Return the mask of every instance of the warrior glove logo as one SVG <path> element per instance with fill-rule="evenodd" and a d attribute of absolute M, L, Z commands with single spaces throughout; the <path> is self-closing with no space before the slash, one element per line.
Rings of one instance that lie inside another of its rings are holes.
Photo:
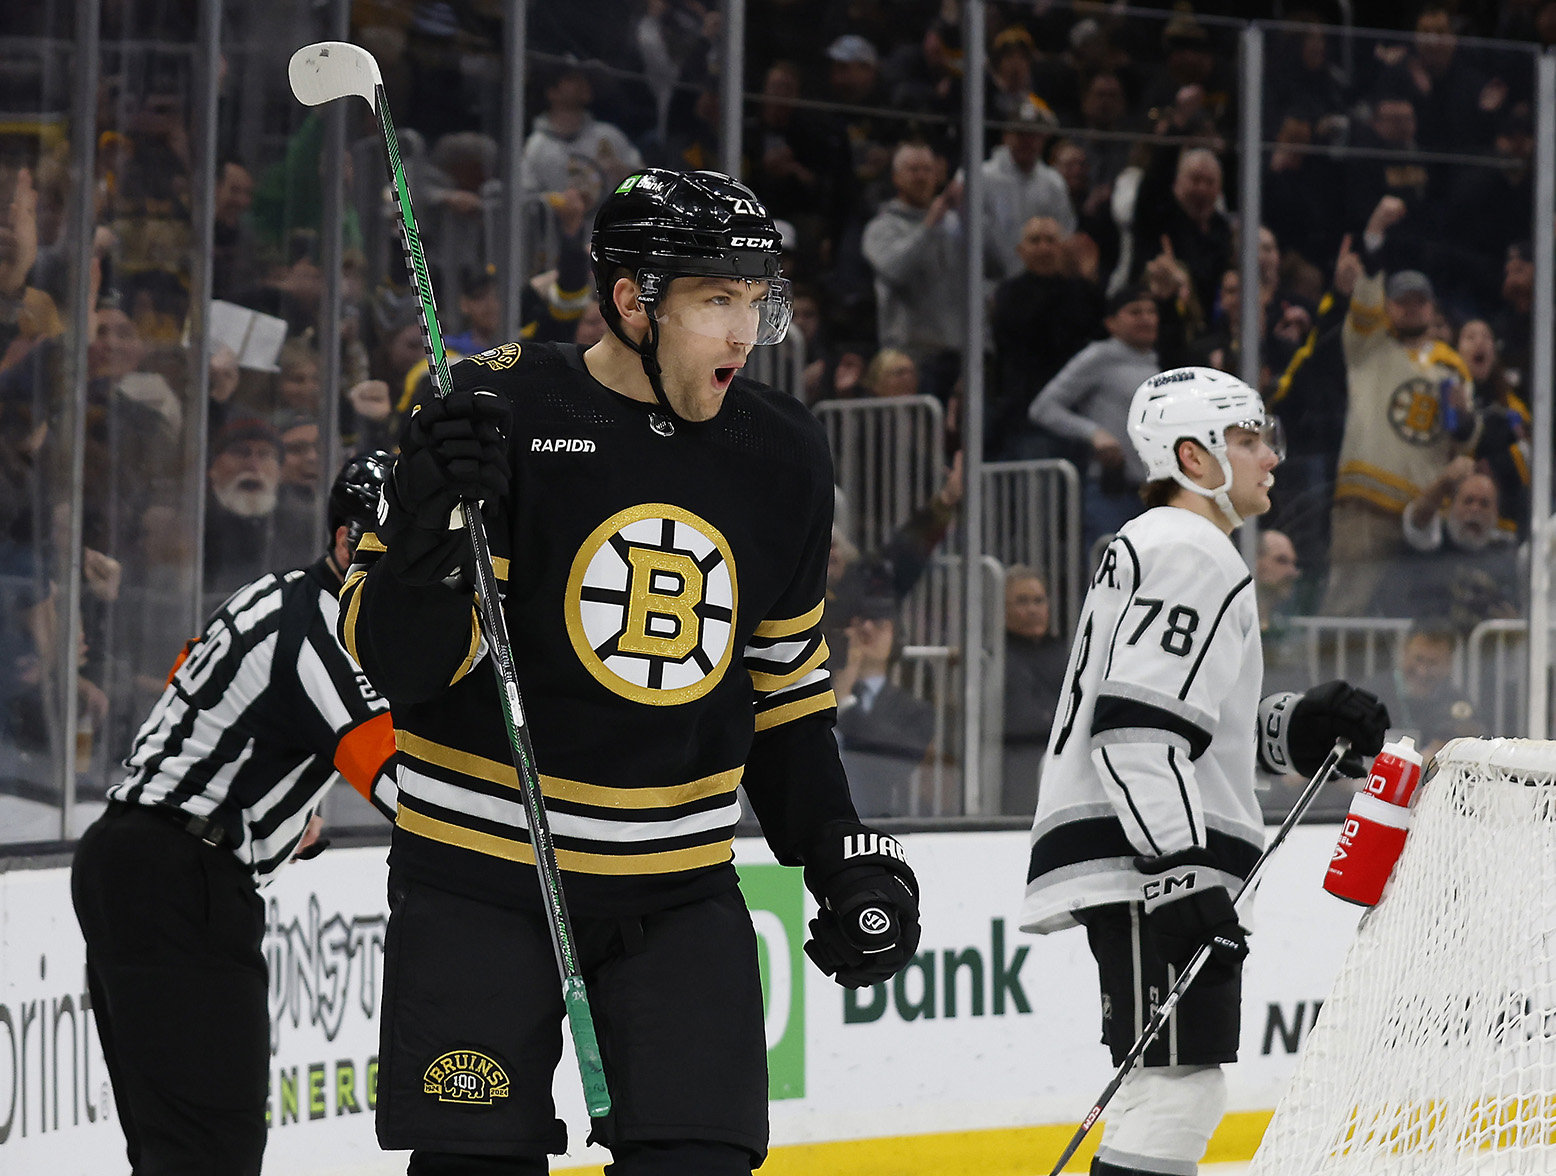
<path fill-rule="evenodd" d="M 858 924 L 861 931 L 870 936 L 877 936 L 885 933 L 891 929 L 891 918 L 879 907 L 871 906 L 863 909 L 858 916 Z"/>
<path fill-rule="evenodd" d="M 582 545 L 572 564 L 565 600 L 567 631 L 578 658 L 595 679 L 616 695 L 650 705 L 677 705 L 703 697 L 721 680 L 732 659 L 737 582 L 731 549 L 719 530 L 679 506 L 646 503 L 620 512 L 600 524 Z"/>
<path fill-rule="evenodd" d="M 906 864 L 906 856 L 899 842 L 888 835 L 871 831 L 861 833 L 847 834 L 843 840 L 843 851 L 842 855 L 844 860 L 877 854 L 889 857 Z"/>
<path fill-rule="evenodd" d="M 440 1102 L 460 1103 L 468 1105 L 491 1105 L 494 1099 L 508 1098 L 510 1091 L 509 1079 L 501 1064 L 485 1054 L 475 1051 L 456 1050 L 444 1053 L 430 1065 L 424 1075 L 424 1093 L 435 1096 Z"/>

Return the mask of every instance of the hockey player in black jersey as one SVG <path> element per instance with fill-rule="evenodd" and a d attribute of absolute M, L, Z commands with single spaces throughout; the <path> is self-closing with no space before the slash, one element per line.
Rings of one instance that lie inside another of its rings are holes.
<path fill-rule="evenodd" d="M 393 845 L 377 1126 L 382 1147 L 413 1150 L 412 1173 L 542 1173 L 567 1142 L 550 1097 L 561 1045 L 562 1000 L 499 701 L 468 578 L 469 543 L 450 517 L 461 501 L 482 501 L 541 783 L 615 1107 L 592 1135 L 611 1149 L 618 1176 L 749 1174 L 767 1152 L 767 1090 L 761 995 L 753 930 L 730 859 L 740 784 L 779 862 L 801 867 L 820 908 L 806 952 L 843 985 L 884 981 L 911 959 L 918 940 L 917 884 L 897 842 L 858 823 L 832 732 L 835 707 L 821 627 L 834 489 L 823 430 L 798 401 L 738 376 L 752 347 L 781 340 L 791 311 L 774 224 L 751 190 L 724 175 L 647 170 L 626 178 L 597 213 L 592 249 L 601 308 L 611 333 L 594 346 L 505 344 L 455 365 L 450 396 L 426 404 L 408 421 L 374 534 L 365 538 L 342 593 L 341 639 L 394 707 L 403 762 Z M 474 1056 L 505 1081 L 480 1105 L 456 1102 L 440 1079 L 449 1066 Z"/>
<path fill-rule="evenodd" d="M 309 568 L 265 575 L 235 591 L 178 658 L 164 692 L 131 746 L 125 778 L 108 791 L 109 807 L 78 842 L 72 874 L 72 899 L 85 940 L 89 991 L 132 1171 L 259 1175 L 266 1137 L 269 1040 L 267 967 L 261 949 L 265 918 L 258 888 L 289 861 L 320 850 L 318 811 L 325 793 L 342 777 L 392 818 L 394 733 L 387 704 L 357 673 L 334 634 L 339 586 L 359 536 L 371 524 L 390 455 L 368 454 L 348 461 L 330 491 L 328 551 Z"/>
<path fill-rule="evenodd" d="M 1206 368 L 1180 368 L 1150 377 L 1133 395 L 1127 428 L 1149 477 L 1141 495 L 1150 509 L 1124 526 L 1106 549 L 1086 598 L 1066 673 L 1066 697 L 1041 771 L 1021 926 L 1042 934 L 1082 924 L 1097 962 L 1103 998 L 1103 1039 L 1120 1066 L 1155 1007 L 1202 944 L 1211 947 L 1210 960 L 1110 1104 L 1092 1176 L 1192 1176 L 1225 1106 L 1222 1064 L 1237 1060 L 1242 962 L 1249 948 L 1227 885 L 1246 877 L 1264 846 L 1264 829 L 1255 791 L 1255 771 L 1314 773 L 1340 735 L 1362 756 L 1381 748 L 1389 717 L 1375 696 L 1339 681 L 1259 700 L 1262 673 L 1260 634 L 1253 582 L 1230 536 L 1235 527 L 1267 510 L 1280 448 L 1258 393 L 1232 376 Z"/>

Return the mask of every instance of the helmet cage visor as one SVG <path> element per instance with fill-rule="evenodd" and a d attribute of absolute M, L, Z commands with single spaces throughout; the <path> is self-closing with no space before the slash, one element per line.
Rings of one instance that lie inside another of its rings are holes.
<path fill-rule="evenodd" d="M 1259 439 L 1274 452 L 1278 462 L 1286 459 L 1286 439 L 1284 429 L 1280 418 L 1267 414 L 1226 423 L 1221 429 L 1221 441 L 1223 448 L 1226 444 L 1226 434 L 1233 429 L 1243 429 L 1258 435 Z"/>
<path fill-rule="evenodd" d="M 640 300 L 663 328 L 669 325 L 696 335 L 746 346 L 774 345 L 784 339 L 793 315 L 792 289 L 789 280 L 777 277 L 748 277 L 714 273 L 682 273 L 669 275 L 647 270 L 639 273 Z M 669 296 L 669 281 L 674 278 L 683 279 L 673 300 Z"/>

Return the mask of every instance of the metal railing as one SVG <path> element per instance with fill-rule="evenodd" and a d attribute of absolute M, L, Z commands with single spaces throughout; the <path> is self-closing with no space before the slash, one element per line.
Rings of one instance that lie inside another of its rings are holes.
<path fill-rule="evenodd" d="M 1083 595 L 1079 472 L 1070 461 L 1058 459 L 986 463 L 983 468 L 983 551 L 1008 566 L 1029 565 L 1043 576 L 1050 598 L 1052 619 L 1056 633 L 1065 637 L 1074 631 Z"/>
<path fill-rule="evenodd" d="M 1475 702 L 1481 723 L 1487 736 L 1523 737 L 1526 730 L 1525 717 L 1529 694 L 1527 647 L 1530 623 L 1522 618 L 1484 620 L 1472 629 L 1465 643 L 1465 664 L 1466 684 Z"/>
<path fill-rule="evenodd" d="M 837 518 L 852 541 L 864 552 L 881 551 L 894 532 L 933 494 L 943 469 L 944 411 L 939 401 L 929 395 L 875 399 L 829 400 L 815 405 L 815 413 L 825 426 L 834 464 L 834 475 L 843 495 Z"/>
<path fill-rule="evenodd" d="M 1360 618 L 1321 616 L 1297 616 L 1289 619 L 1289 625 L 1301 632 L 1304 639 L 1310 685 L 1336 678 L 1355 680 L 1372 676 L 1392 668 L 1397 662 L 1405 640 L 1414 622 L 1407 618 Z"/>
<path fill-rule="evenodd" d="M 961 810 L 961 783 L 959 765 L 964 762 L 958 721 L 965 680 L 964 636 L 962 625 L 965 617 L 963 559 L 956 555 L 939 555 L 932 560 L 924 575 L 902 604 L 901 629 L 907 642 L 901 654 L 900 685 L 934 706 L 934 738 L 927 787 L 916 788 L 909 816 L 925 815 L 920 808 L 925 790 L 934 798 L 933 816 Z M 1003 730 L 1003 696 L 1005 671 L 1004 566 L 990 555 L 979 560 L 984 609 L 980 647 L 980 708 L 984 718 L 983 739 L 979 754 L 986 796 L 998 798 Z"/>
<path fill-rule="evenodd" d="M 777 345 L 756 347 L 749 353 L 743 375 L 789 394 L 800 400 L 804 400 L 804 375 L 806 363 L 806 343 L 800 332 L 792 325 L 785 338 Z"/>

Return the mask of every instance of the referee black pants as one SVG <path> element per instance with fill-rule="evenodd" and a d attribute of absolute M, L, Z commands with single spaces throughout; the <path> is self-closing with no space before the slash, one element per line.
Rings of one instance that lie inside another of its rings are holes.
<path fill-rule="evenodd" d="M 250 872 L 229 850 L 207 846 L 164 817 L 140 807 L 115 805 L 86 831 L 78 846 L 72 874 L 72 899 L 86 943 L 89 993 L 134 1176 L 258 1176 L 265 1143 L 268 1058 L 267 972 L 262 950 L 264 911 Z"/>

